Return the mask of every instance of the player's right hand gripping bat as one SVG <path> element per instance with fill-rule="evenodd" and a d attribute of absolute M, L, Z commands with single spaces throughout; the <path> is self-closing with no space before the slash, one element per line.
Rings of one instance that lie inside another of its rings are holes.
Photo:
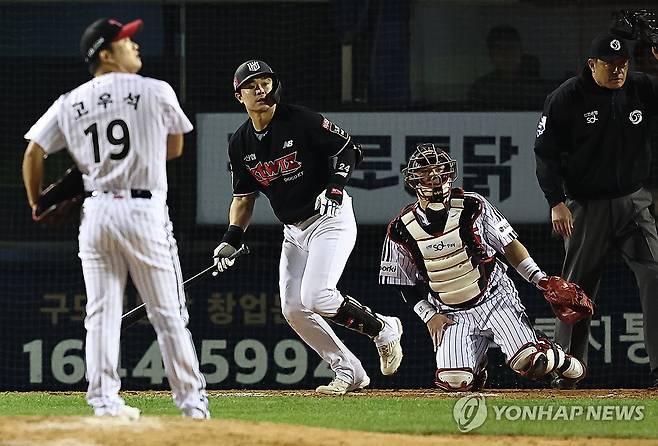
<path fill-rule="evenodd" d="M 145 304 L 142 304 L 121 316 L 121 330 L 123 331 L 135 324 L 140 320 L 147 316 Z M 200 272 L 184 281 L 183 286 L 189 285 L 196 279 L 216 269 L 216 265 L 213 265 Z M 229 258 L 231 259 L 235 259 L 243 255 L 249 254 L 249 249 L 247 245 L 243 244 L 240 248 L 233 253 Z"/>
<path fill-rule="evenodd" d="M 558 276 L 546 276 L 539 280 L 537 285 L 542 291 L 545 298 L 550 304 L 556 316 L 565 323 L 571 325 L 593 314 L 594 307 L 593 303 L 582 289 L 575 283 L 569 282 Z"/>

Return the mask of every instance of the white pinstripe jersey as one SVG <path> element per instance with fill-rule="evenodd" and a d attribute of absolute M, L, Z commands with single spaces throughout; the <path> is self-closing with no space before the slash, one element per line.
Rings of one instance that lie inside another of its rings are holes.
<path fill-rule="evenodd" d="M 412 286 L 418 283 L 427 283 L 424 275 L 411 254 L 412 249 L 391 239 L 387 232 L 383 245 L 379 276 L 379 284 L 392 285 Z M 482 244 L 488 256 L 493 256 L 496 252 L 504 254 L 504 247 L 519 237 L 506 218 L 490 203 L 482 196 L 476 193 L 464 192 L 464 196 L 477 200 L 480 205 L 481 211 L 474 222 L 475 233 L 479 235 Z M 507 268 L 506 264 L 496 259 L 494 268 L 488 282 L 489 290 L 499 283 Z M 430 223 L 425 213 L 416 202 L 415 207 L 415 214 L 421 226 L 426 226 Z M 447 305 L 442 304 L 432 297 L 431 302 L 441 309 L 449 309 Z M 399 215 L 389 223 L 389 227 L 401 217 Z"/>
<path fill-rule="evenodd" d="M 167 193 L 166 164 L 166 149 L 167 135 L 191 132 L 193 126 L 181 108 L 172 87 L 166 82 L 134 74 L 111 72 L 94 78 L 58 98 L 46 112 L 30 129 L 25 135 L 26 139 L 35 141 L 49 154 L 67 148 L 82 174 L 86 190 L 146 189 L 155 192 Z"/>

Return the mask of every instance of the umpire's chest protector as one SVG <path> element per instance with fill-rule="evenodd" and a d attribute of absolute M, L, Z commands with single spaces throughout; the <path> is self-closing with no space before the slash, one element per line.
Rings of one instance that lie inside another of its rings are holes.
<path fill-rule="evenodd" d="M 477 200 L 469 198 L 452 198 L 445 222 L 439 230 L 429 230 L 432 225 L 423 227 L 412 209 L 408 210 L 399 217 L 409 241 L 413 241 L 412 251 L 419 267 L 422 265 L 431 291 L 441 302 L 454 307 L 466 307 L 478 300 L 487 287 L 488 279 L 494 264 L 493 257 L 488 257 L 481 241 L 475 230 L 475 221 L 481 211 Z"/>

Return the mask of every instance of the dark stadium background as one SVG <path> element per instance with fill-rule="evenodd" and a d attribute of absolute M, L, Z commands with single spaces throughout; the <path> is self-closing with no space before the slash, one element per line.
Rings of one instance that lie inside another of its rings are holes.
<path fill-rule="evenodd" d="M 0 390 L 85 389 L 79 361 L 84 333 L 81 319 L 84 289 L 77 252 L 77 225 L 52 230 L 32 223 L 20 175 L 25 132 L 58 96 L 89 79 L 77 51 L 78 39 L 86 24 L 98 17 L 112 16 L 125 21 L 139 16 L 145 20 L 144 32 L 136 39 L 142 46 L 143 75 L 164 79 L 173 86 L 192 121 L 198 113 L 243 111 L 232 95 L 231 84 L 234 68 L 249 57 L 267 60 L 283 81 L 285 100 L 325 112 L 362 111 L 501 111 L 501 103 L 473 104 L 454 83 L 465 58 L 472 62 L 463 68 L 466 79 L 479 64 L 489 64 L 482 42 L 489 27 L 505 22 L 519 29 L 526 47 L 531 48 L 540 62 L 547 61 L 542 81 L 548 92 L 576 72 L 585 60 L 587 46 L 595 31 L 604 30 L 611 12 L 619 8 L 651 7 L 650 2 L 564 1 L 477 2 L 460 12 L 457 2 L 396 0 L 337 1 L 192 2 L 0 2 L 0 80 L 2 103 L 0 114 L 0 201 L 4 205 L 0 226 Z M 313 376 L 320 359 L 306 347 L 307 372 L 290 384 L 276 375 L 296 372 L 290 365 L 301 341 L 276 315 L 280 226 L 253 225 L 245 236 L 253 254 L 239 260 L 237 266 L 217 279 L 200 280 L 189 292 L 191 328 L 203 363 L 203 341 L 208 361 L 202 371 L 225 377 L 208 388 L 312 388 L 328 379 L 325 375 Z M 381 225 L 360 225 L 357 244 L 341 282 L 341 288 L 383 313 L 398 314 L 403 319 L 405 360 L 395 377 L 381 377 L 375 348 L 367 340 L 338 327 L 337 331 L 365 364 L 375 388 L 433 387 L 434 359 L 425 327 L 397 295 L 376 285 L 380 250 L 385 228 Z M 630 340 L 626 314 L 641 312 L 632 274 L 617 260 L 612 260 L 601 286 L 590 356 L 589 387 L 642 387 L 649 384 L 648 367 L 628 360 L 629 347 L 640 340 Z M 196 132 L 187 135 L 184 157 L 169 164 L 169 203 L 185 277 L 205 268 L 225 226 L 196 224 L 197 167 Z M 123 383 L 125 389 L 160 388 L 159 371 L 146 353 L 154 340 L 153 330 L 144 323 L 123 335 L 122 364 L 129 372 Z M 562 255 L 561 243 L 550 235 L 547 210 L 545 223 L 515 225 L 524 244 L 547 273 L 559 274 Z M 439 17 L 443 8 L 463 24 L 489 23 L 476 33 L 466 32 L 449 40 L 432 39 L 415 27 L 420 12 L 430 9 Z M 489 366 L 491 387 L 543 386 L 518 379 L 505 367 L 499 349 L 491 349 Z M 541 295 L 511 271 L 532 320 L 553 317 Z M 240 300 L 264 295 L 267 305 L 265 323 L 246 324 Z M 342 100 L 341 60 L 344 44 L 352 47 L 352 97 Z M 418 58 L 435 48 L 452 45 L 459 49 L 453 66 L 445 66 L 446 59 L 425 61 L 430 67 L 418 68 Z M 237 301 L 231 322 L 217 323 L 210 309 L 217 298 Z M 47 180 L 54 180 L 71 162 L 64 153 L 47 160 Z M 504 111 L 541 111 L 542 101 L 532 100 Z M 138 304 L 136 293 L 131 287 L 126 298 L 126 310 Z M 575 39 L 560 38 L 564 26 Z M 231 194 L 230 190 L 215 190 L 216 194 Z M 218 150 L 225 150 L 225 142 L 218 141 Z M 637 356 L 647 356 L 640 345 Z M 63 312 L 51 313 L 60 304 Z M 341 125 L 350 131 L 350 121 Z M 267 206 L 263 197 L 257 205 Z"/>

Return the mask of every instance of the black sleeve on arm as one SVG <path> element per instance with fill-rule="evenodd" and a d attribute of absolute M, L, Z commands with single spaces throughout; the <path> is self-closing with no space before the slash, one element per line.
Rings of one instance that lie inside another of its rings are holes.
<path fill-rule="evenodd" d="M 561 150 L 557 143 L 558 139 L 558 133 L 567 130 L 558 128 L 559 124 L 557 119 L 559 112 L 555 110 L 554 95 L 550 94 L 546 100 L 543 113 L 538 124 L 537 135 L 534 148 L 536 163 L 536 173 L 539 184 L 551 208 L 566 199 L 564 192 L 563 178 L 560 172 L 560 162 Z"/>
<path fill-rule="evenodd" d="M 229 147 L 228 151 L 229 159 L 229 166 L 231 173 L 231 178 L 233 191 L 233 195 L 248 195 L 259 191 L 259 185 L 252 175 L 248 173 L 247 167 L 240 156 L 239 145 L 240 144 L 235 137 L 237 133 L 235 133 L 229 142 Z"/>
<path fill-rule="evenodd" d="M 329 158 L 338 156 L 340 152 L 348 147 L 352 147 L 353 143 L 349 133 L 320 114 L 306 109 L 300 116 L 305 122 L 306 132 L 314 149 L 325 154 Z"/>
<path fill-rule="evenodd" d="M 336 156 L 331 159 L 332 164 L 328 187 L 336 187 L 342 190 L 347 184 L 352 174 L 356 164 L 356 150 L 352 144 L 348 144 L 344 149 L 339 152 Z"/>

